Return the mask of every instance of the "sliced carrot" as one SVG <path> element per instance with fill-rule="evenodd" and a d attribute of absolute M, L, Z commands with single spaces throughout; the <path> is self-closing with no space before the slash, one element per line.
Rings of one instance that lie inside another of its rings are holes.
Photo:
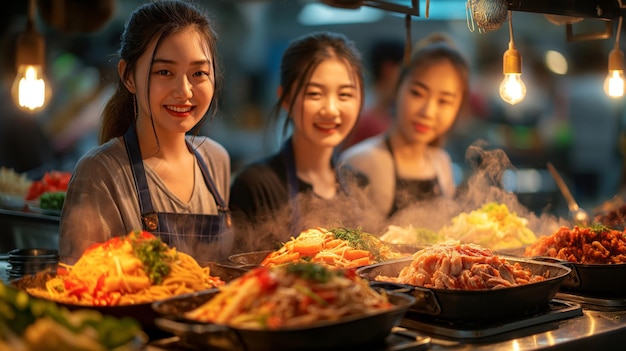
<path fill-rule="evenodd" d="M 293 242 L 293 251 L 297 252 L 305 256 L 313 256 L 322 250 L 322 240 L 320 240 L 309 238 L 310 239 L 298 240 Z"/>
<path fill-rule="evenodd" d="M 286 252 L 279 255 L 273 255 L 271 254 L 262 261 L 261 265 L 266 266 L 276 265 L 283 264 L 289 262 L 294 262 L 300 259 L 301 255 L 297 252 Z"/>
<path fill-rule="evenodd" d="M 332 249 L 337 247 L 345 243 L 345 241 L 341 239 L 333 239 L 328 241 L 327 241 L 324 246 L 327 249 Z"/>
<path fill-rule="evenodd" d="M 350 261 L 350 262 L 346 267 L 350 268 L 354 268 L 363 266 L 371 264 L 372 262 L 369 257 L 363 257 L 361 258 L 355 259 Z"/>
<path fill-rule="evenodd" d="M 341 248 L 341 249 L 333 251 L 335 253 L 351 261 L 357 259 L 359 259 L 365 257 L 369 258 L 371 256 L 371 252 L 367 250 L 362 250 L 350 248 Z"/>

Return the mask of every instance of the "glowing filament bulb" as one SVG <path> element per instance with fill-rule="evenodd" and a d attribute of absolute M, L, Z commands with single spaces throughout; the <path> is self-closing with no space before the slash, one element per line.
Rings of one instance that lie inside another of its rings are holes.
<path fill-rule="evenodd" d="M 526 88 L 524 83 L 521 78 L 521 73 L 505 73 L 504 78 L 500 85 L 499 90 L 500 95 L 503 100 L 504 101 L 512 105 L 514 105 L 520 102 L 525 98 L 526 92 Z"/>
<path fill-rule="evenodd" d="M 605 92 L 609 97 L 616 98 L 622 97 L 624 94 L 624 66 L 623 61 L 624 59 L 622 51 L 616 46 L 609 54 L 609 71 L 604 83 L 604 88 Z"/>
<path fill-rule="evenodd" d="M 616 98 L 624 96 L 624 72 L 620 70 L 615 70 L 610 72 L 605 80 L 605 90 L 606 94 L 610 97 Z"/>
<path fill-rule="evenodd" d="M 15 83 L 17 86 L 17 100 L 19 107 L 31 110 L 36 110 L 43 107 L 45 103 L 46 91 L 46 84 L 41 73 L 41 67 L 29 65 L 27 66 L 21 66 L 17 75 Z"/>

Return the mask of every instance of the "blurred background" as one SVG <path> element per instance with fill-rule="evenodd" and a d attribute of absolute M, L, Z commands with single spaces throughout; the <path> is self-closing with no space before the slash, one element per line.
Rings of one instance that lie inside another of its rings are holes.
<path fill-rule="evenodd" d="M 332 7 L 321 1 L 289 0 L 198 0 L 213 16 L 218 34 L 225 86 L 219 115 L 201 131 L 223 144 L 231 155 L 233 173 L 245 164 L 275 151 L 276 140 L 267 140 L 266 120 L 276 92 L 280 55 L 289 42 L 299 35 L 318 30 L 342 32 L 355 41 L 366 62 L 367 106 L 375 99 L 371 49 L 379 42 L 396 42 L 404 45 L 408 32 L 412 43 L 434 32 L 443 32 L 455 40 L 470 62 L 472 70 L 471 107 L 468 115 L 458 122 L 446 146 L 453 159 L 458 184 L 467 179 L 471 167 L 466 158 L 467 148 L 480 139 L 492 149 L 503 149 L 514 167 L 504 174 L 503 186 L 531 210 L 537 212 L 566 210 L 563 198 L 546 168 L 546 162 L 552 162 L 561 173 L 581 206 L 591 209 L 618 194 L 624 184 L 623 169 L 625 155 L 623 146 L 624 98 L 611 99 L 603 91 L 609 53 L 616 43 L 617 22 L 594 18 L 565 18 L 534 12 L 513 11 L 512 23 L 516 47 L 522 56 L 522 76 L 527 88 L 526 99 L 512 107 L 501 100 L 498 89 L 502 76 L 502 56 L 510 40 L 508 22 L 489 31 L 480 30 L 467 15 L 471 14 L 464 0 L 418 1 L 420 16 L 412 16 L 408 30 L 402 13 L 366 6 L 355 9 Z M 124 23 L 130 12 L 144 0 L 36 0 L 35 27 L 45 40 L 45 73 L 52 88 L 51 99 L 44 110 L 36 113 L 23 112 L 16 107 L 10 92 L 16 73 L 16 37 L 26 29 L 29 0 L 5 2 L 0 15 L 1 46 L 3 54 L 0 58 L 0 94 L 4 107 L 0 113 L 0 165 L 37 179 L 50 170 L 71 171 L 79 157 L 95 145 L 100 113 L 116 79 L 115 55 Z M 566 21 L 575 32 L 568 36 Z M 402 6 L 411 1 L 394 1 Z M 626 48 L 623 38 L 618 43 Z"/>

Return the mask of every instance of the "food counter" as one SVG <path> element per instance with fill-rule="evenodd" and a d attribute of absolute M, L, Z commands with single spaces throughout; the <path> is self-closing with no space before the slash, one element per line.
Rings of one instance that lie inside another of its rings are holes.
<path fill-rule="evenodd" d="M 458 339 L 452 338 L 446 338 L 433 334 L 407 329 L 409 334 L 414 332 L 417 342 L 401 335 L 393 335 L 386 346 L 369 348 L 366 350 L 395 350 L 484 350 L 495 351 L 566 350 L 623 350 L 623 339 L 626 338 L 626 310 L 616 311 L 602 311 L 583 308 L 580 315 L 557 321 L 545 323 L 483 338 Z M 150 351 L 175 350 L 183 351 L 187 349 L 177 343 L 177 337 L 172 337 L 150 342 L 144 350 Z"/>
<path fill-rule="evenodd" d="M 435 334 L 430 334 L 431 338 L 431 350 L 488 350 L 493 351 L 506 350 L 623 350 L 623 341 L 626 336 L 626 310 L 610 311 L 603 311 L 586 308 L 581 304 L 581 315 L 563 318 L 565 319 L 538 324 L 483 338 L 457 339 L 440 337 Z M 479 331 L 475 330 L 467 334 L 477 335 Z M 419 335 L 429 335 L 420 331 Z"/>
<path fill-rule="evenodd" d="M 509 314 L 499 317 L 497 322 L 490 316 L 499 309 L 477 308 L 463 308 L 466 318 L 449 318 L 449 309 L 444 320 L 443 314 L 435 313 L 436 317 L 414 314 L 417 312 L 409 310 L 400 323 L 399 327 L 394 329 L 384 343 L 364 347 L 353 345 L 358 349 L 382 351 L 419 350 L 622 350 L 622 341 L 626 336 L 626 299 L 622 293 L 616 293 L 620 288 L 621 269 L 610 270 L 602 269 L 604 278 L 611 277 L 611 281 L 598 286 L 611 286 L 615 289 L 613 298 L 593 298 L 561 288 L 554 298 L 545 300 L 550 301 L 549 306 L 533 308 L 534 312 L 512 319 Z M 189 348 L 166 332 L 150 333 L 151 339 L 141 349 L 148 351 L 189 350 Z M 529 267 L 533 265 L 552 273 L 546 276 L 546 281 L 570 275 L 563 272 L 564 266 L 546 262 L 539 265 L 527 262 L 523 265 Z M 518 288 L 516 294 L 508 296 L 502 309 L 508 310 L 508 302 L 512 305 L 523 305 L 523 301 L 536 296 Z M 452 305 L 449 300 L 437 299 L 440 306 L 448 307 L 455 306 L 468 306 L 464 299 Z M 387 268 L 394 267 L 404 259 L 392 261 L 385 261 L 378 263 Z M 492 307 L 501 300 L 492 298 L 480 300 Z M 186 331 L 193 330 L 194 337 L 201 338 L 205 335 L 192 328 L 192 323 Z M 366 272 L 377 264 L 359 267 L 358 274 Z M 7 265 L 0 265 L 0 276 L 5 277 L 7 269 Z M 586 277 L 580 273 L 582 265 L 577 268 L 577 277 Z M 541 283 L 536 283 L 529 287 L 534 289 L 539 287 Z M 457 245 L 442 245 L 448 248 L 457 248 Z M 468 320 L 472 318 L 472 322 L 462 322 L 456 319 Z M 487 316 L 476 320 L 471 316 Z M 493 289 L 502 292 L 508 289 Z M 511 256 L 508 261 L 516 261 Z M 230 262 L 232 268 L 237 263 Z M 303 238 L 309 238 L 305 232 Z M 554 287 L 554 293 L 560 287 Z M 331 336 L 329 340 L 337 340 Z M 466 312 L 471 309 L 471 315 Z M 236 348 L 228 348 L 234 350 L 241 350 Z M 472 306 L 480 305 L 475 302 Z M 322 236 L 330 234 L 325 232 Z M 218 271 L 214 271 L 219 277 Z"/>
<path fill-rule="evenodd" d="M 489 337 L 464 339 L 446 338 L 433 334 L 407 329 L 409 333 L 415 333 L 418 342 L 411 342 L 411 338 L 393 335 L 386 347 L 372 347 L 367 350 L 415 350 L 484 350 L 495 351 L 566 350 L 623 350 L 623 339 L 626 338 L 626 310 L 616 311 L 604 311 L 582 308 L 581 314 L 577 316 L 523 328 Z M 148 344 L 145 351 L 177 350 L 182 351 L 187 349 L 177 343 L 176 337 L 172 337 L 154 341 Z M 410 321 L 402 324 L 411 324 Z"/>

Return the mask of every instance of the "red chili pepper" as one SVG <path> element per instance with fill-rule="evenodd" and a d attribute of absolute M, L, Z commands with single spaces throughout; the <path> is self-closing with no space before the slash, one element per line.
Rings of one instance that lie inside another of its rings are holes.
<path fill-rule="evenodd" d="M 67 290 L 68 295 L 73 296 L 80 297 L 80 296 L 88 291 L 88 287 L 85 285 L 81 283 L 77 283 L 70 280 L 64 280 L 64 285 L 66 292 Z"/>
<path fill-rule="evenodd" d="M 105 280 L 108 275 L 109 274 L 105 273 L 101 275 L 100 276 L 97 281 L 95 288 L 94 286 L 93 296 L 96 296 L 101 292 L 102 288 L 104 285 Z"/>

